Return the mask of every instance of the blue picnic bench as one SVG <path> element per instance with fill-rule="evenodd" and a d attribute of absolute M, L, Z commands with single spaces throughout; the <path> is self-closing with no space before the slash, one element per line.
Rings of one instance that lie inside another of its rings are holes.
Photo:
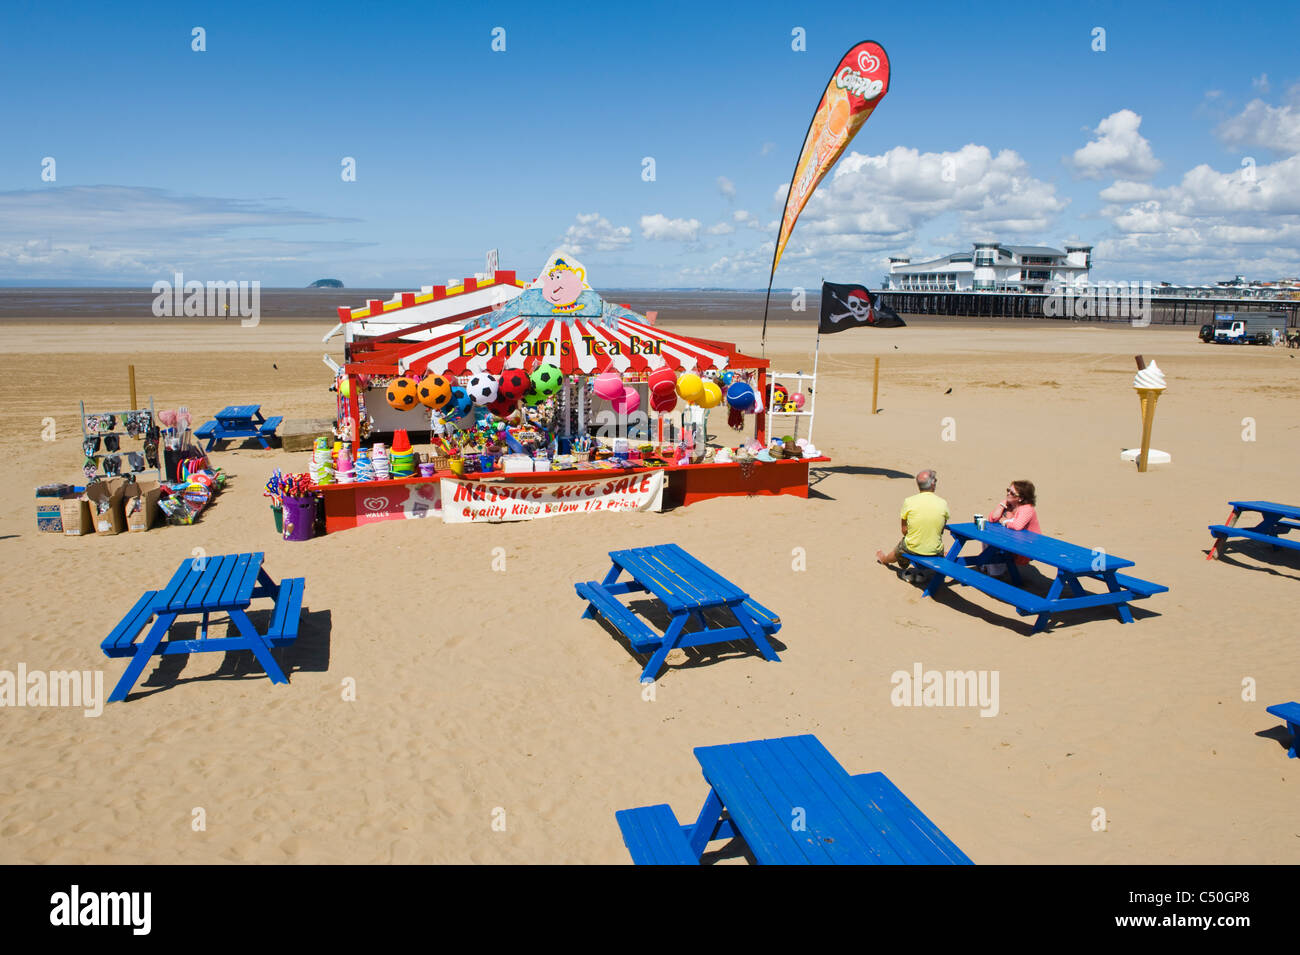
<path fill-rule="evenodd" d="M 710 841 L 741 838 L 759 864 L 974 864 L 883 772 L 850 776 L 813 734 L 695 748 L 694 754 L 711 789 L 694 823 L 682 825 L 667 804 L 618 811 L 615 815 L 626 846 L 635 864 L 698 865 Z"/>
<path fill-rule="evenodd" d="M 194 432 L 195 437 L 208 440 L 206 451 L 212 451 L 218 442 L 240 438 L 256 438 L 265 450 L 270 448 L 269 439 L 274 437 L 284 416 L 263 417 L 260 411 L 260 405 L 227 406 Z"/>
<path fill-rule="evenodd" d="M 1300 529 L 1300 508 L 1266 501 L 1231 501 L 1232 512 L 1223 525 L 1210 525 L 1209 529 L 1214 538 L 1206 560 L 1216 559 L 1223 552 L 1229 539 L 1238 538 L 1269 544 L 1276 550 L 1280 548 L 1300 551 L 1300 539 L 1290 539 L 1284 536 L 1294 530 Z M 1243 528 L 1235 526 L 1242 513 L 1257 512 L 1262 516 L 1260 522 L 1252 528 Z"/>
<path fill-rule="evenodd" d="M 164 589 L 145 591 L 100 645 L 107 657 L 130 657 L 130 663 L 110 695 L 109 701 L 124 701 L 152 656 L 240 650 L 251 650 L 273 683 L 289 682 L 269 650 L 290 644 L 297 639 L 305 580 L 301 577 L 274 582 L 262 566 L 263 552 L 188 559 L 181 564 Z M 259 635 L 247 617 L 248 606 L 256 598 L 271 598 L 275 604 L 267 631 Z M 178 617 L 185 615 L 201 615 L 200 636 L 193 639 L 176 639 L 164 641 Z M 217 638 L 208 638 L 209 617 L 225 613 L 238 634 Z"/>
<path fill-rule="evenodd" d="M 1119 569 L 1134 566 L 1133 561 L 1026 530 L 1011 530 L 999 524 L 987 524 L 981 529 L 974 523 L 948 524 L 947 529 L 955 541 L 945 556 L 906 554 L 908 561 L 933 573 L 923 595 L 930 596 L 950 578 L 1014 607 L 1021 616 L 1037 616 L 1032 632 L 1044 631 L 1053 616 L 1066 611 L 1099 606 L 1114 606 L 1121 623 L 1133 622 L 1129 602 L 1168 591 L 1169 587 L 1118 573 Z M 1044 596 L 1025 589 L 1015 558 L 1019 555 L 1055 568 L 1058 573 Z M 1011 581 L 1003 581 L 984 572 L 981 568 L 991 563 L 1005 564 Z M 1090 593 L 1081 586 L 1081 579 L 1099 580 L 1107 585 L 1106 592 Z M 962 547 L 971 540 L 985 545 L 985 550 L 977 555 L 961 556 Z"/>
<path fill-rule="evenodd" d="M 1292 758 L 1300 757 L 1300 703 L 1293 701 L 1288 703 L 1277 704 L 1266 707 L 1266 712 L 1283 720 L 1286 724 L 1291 737 L 1288 755 Z"/>
<path fill-rule="evenodd" d="M 589 604 L 581 617 L 590 618 L 598 612 L 627 639 L 634 652 L 651 655 L 642 672 L 641 682 L 654 682 L 671 649 L 750 640 L 767 661 L 780 661 L 767 639 L 782 626 L 778 615 L 755 601 L 745 592 L 674 543 L 609 552 L 612 567 L 603 580 L 575 583 L 576 593 Z M 615 597 L 632 592 L 647 592 L 658 598 L 672 619 L 661 635 Z M 706 612 L 726 607 L 736 619 L 736 626 L 714 627 L 706 617 Z M 684 628 L 694 618 L 701 629 L 687 633 Z M 632 579 L 618 582 L 624 572 Z"/>

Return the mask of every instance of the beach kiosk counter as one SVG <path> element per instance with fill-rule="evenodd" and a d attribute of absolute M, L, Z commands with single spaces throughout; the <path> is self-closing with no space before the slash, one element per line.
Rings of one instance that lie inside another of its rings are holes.
<path fill-rule="evenodd" d="M 725 371 L 739 381 L 751 382 L 755 396 L 769 395 L 769 360 L 741 354 L 731 343 L 685 336 L 654 326 L 647 317 L 602 300 L 586 282 L 585 269 L 573 258 L 557 251 L 534 283 L 520 283 L 515 272 L 498 270 L 463 279 L 459 285 L 431 286 L 357 309 L 339 308 L 340 324 L 328 335 L 345 334 L 345 361 L 336 375 L 340 428 L 347 435 L 364 440 L 370 431 L 425 430 L 427 409 L 403 411 L 390 408 L 384 393 L 390 381 L 401 376 L 414 381 L 433 374 L 462 383 L 483 372 L 497 377 L 512 369 L 528 370 L 544 363 L 558 368 L 563 375 L 562 416 L 566 432 L 577 417 L 577 430 L 564 434 L 565 443 L 586 434 L 587 380 L 614 374 L 630 388 L 644 388 L 652 373 L 705 374 Z M 439 490 L 442 479 L 513 484 L 561 484 L 665 471 L 664 503 L 682 505 L 714 497 L 786 494 L 807 498 L 809 465 L 830 460 L 819 455 L 775 459 L 683 462 L 670 452 L 642 461 L 634 451 L 627 467 L 614 468 L 609 460 L 595 460 L 567 469 L 481 472 L 468 462 L 459 475 L 444 466 L 426 475 L 358 483 L 315 485 L 324 502 L 327 533 L 375 521 L 427 516 L 441 510 Z M 767 446 L 767 403 L 759 397 L 753 416 L 754 442 Z M 664 427 L 673 412 L 655 410 L 655 431 L 645 442 L 666 450 Z M 634 447 L 644 439 L 629 438 Z"/>

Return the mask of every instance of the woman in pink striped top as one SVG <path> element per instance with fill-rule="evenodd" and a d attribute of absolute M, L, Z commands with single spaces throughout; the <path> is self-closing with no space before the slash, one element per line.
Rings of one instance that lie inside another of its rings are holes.
<path fill-rule="evenodd" d="M 1042 533 L 1036 512 L 1036 491 L 1033 483 L 1026 480 L 1010 481 L 1004 500 L 994 507 L 990 513 L 986 516 L 986 520 L 999 523 L 1011 530 L 1027 530 L 1037 533 Z M 1003 564 L 990 564 L 985 566 L 985 571 L 997 577 L 1006 571 Z M 1027 565 L 1030 561 L 1028 557 L 1018 556 L 1015 561 L 1019 565 Z"/>

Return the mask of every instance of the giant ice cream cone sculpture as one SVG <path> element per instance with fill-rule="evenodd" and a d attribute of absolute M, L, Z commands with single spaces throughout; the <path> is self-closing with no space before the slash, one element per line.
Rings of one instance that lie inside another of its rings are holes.
<path fill-rule="evenodd" d="M 1142 434 L 1140 454 L 1138 460 L 1138 472 L 1145 472 L 1147 468 L 1154 416 L 1159 397 L 1166 387 L 1166 380 L 1162 370 L 1153 362 L 1139 370 L 1135 376 L 1133 385 L 1139 397 L 1142 415 Z"/>

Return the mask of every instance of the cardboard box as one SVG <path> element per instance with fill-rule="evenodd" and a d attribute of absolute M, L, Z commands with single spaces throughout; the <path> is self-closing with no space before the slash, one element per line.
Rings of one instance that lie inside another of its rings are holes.
<path fill-rule="evenodd" d="M 147 531 L 159 521 L 160 511 L 158 505 L 162 490 L 157 481 L 141 481 L 127 485 L 123 492 L 124 510 L 128 532 Z"/>
<path fill-rule="evenodd" d="M 95 533 L 106 534 L 118 534 L 126 529 L 125 515 L 123 505 L 125 488 L 129 482 L 127 478 L 118 476 L 95 482 L 87 487 L 84 496 L 88 502 Z"/>
<path fill-rule="evenodd" d="M 79 536 L 94 533 L 94 525 L 91 519 L 89 504 L 81 495 L 63 499 L 59 502 L 61 524 L 65 536 Z"/>
<path fill-rule="evenodd" d="M 61 516 L 61 509 L 62 499 L 57 498 L 37 497 L 36 504 L 37 528 L 39 532 L 63 533 L 63 526 Z"/>

